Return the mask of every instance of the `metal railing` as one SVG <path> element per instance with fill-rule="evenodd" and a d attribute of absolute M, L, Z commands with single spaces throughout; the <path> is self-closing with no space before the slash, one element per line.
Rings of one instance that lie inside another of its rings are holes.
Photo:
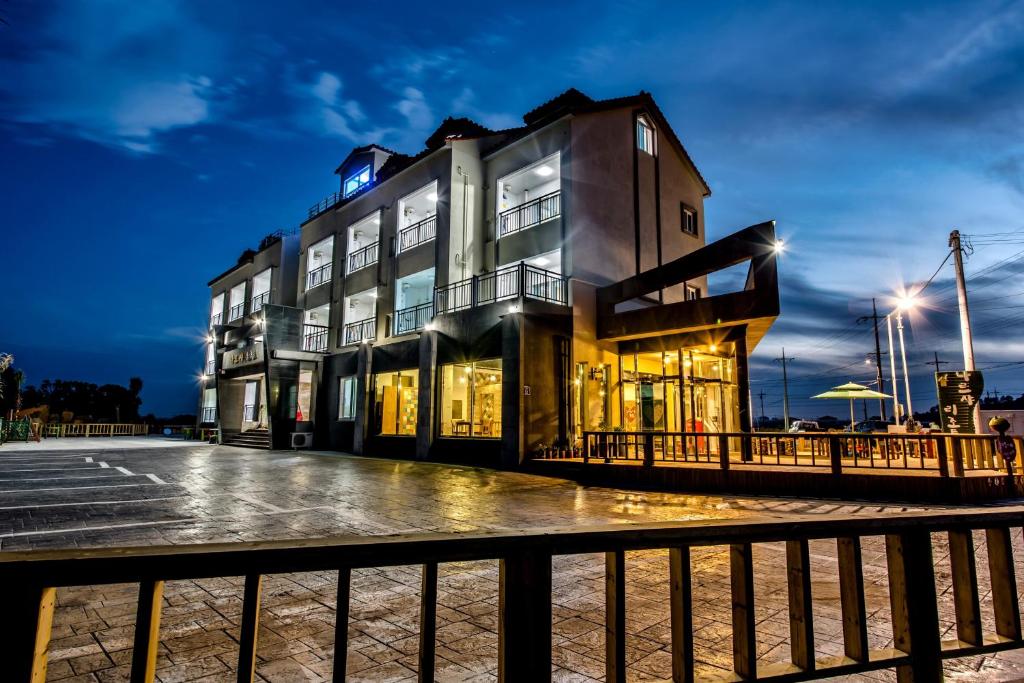
<path fill-rule="evenodd" d="M 402 309 L 395 311 L 393 321 L 393 334 L 399 335 L 419 330 L 423 328 L 433 317 L 434 306 L 432 302 L 428 302 L 419 305 Z"/>
<path fill-rule="evenodd" d="M 497 559 L 497 680 L 551 682 L 553 663 L 553 613 L 557 587 L 578 579 L 555 574 L 553 558 L 598 553 L 604 561 L 605 681 L 627 680 L 628 591 L 627 552 L 668 550 L 668 571 L 660 587 L 670 612 L 668 640 L 673 681 L 695 682 L 699 625 L 694 618 L 694 583 L 721 580 L 728 605 L 721 641 L 732 645 L 722 664 L 733 670 L 724 680 L 809 681 L 895 668 L 898 680 L 942 681 L 942 661 L 1024 647 L 1012 536 L 1024 523 L 1024 507 L 982 511 L 861 515 L 788 516 L 784 519 L 627 524 L 461 534 L 425 534 L 372 538 L 333 538 L 221 544 L 0 552 L 0 585 L 4 586 L 4 622 L 10 635 L 0 641 L 6 681 L 45 680 L 57 587 L 139 584 L 130 665 L 131 681 L 151 681 L 160 649 L 160 624 L 165 582 L 244 576 L 237 636 L 237 681 L 254 681 L 263 576 L 272 574 L 336 572 L 337 590 L 333 653 L 335 682 L 346 680 L 353 569 L 421 565 L 417 661 L 420 682 L 435 680 L 439 565 Z M 789 649 L 758 648 L 766 593 L 755 591 L 755 554 L 776 548 L 784 543 L 779 565 L 788 610 L 780 612 L 789 632 Z M 819 657 L 816 641 L 816 599 L 835 601 L 842 642 L 841 653 Z M 952 590 L 955 622 L 954 638 L 944 641 L 937 574 L 948 575 Z M 711 579 L 698 558 L 723 551 L 729 556 L 720 579 Z M 885 557 L 866 583 L 862 544 Z M 887 595 L 886 608 L 867 609 L 869 586 Z M 893 633 L 890 647 L 879 648 L 868 635 Z M 836 583 L 832 598 L 820 596 L 814 586 Z M 835 562 L 811 562 L 811 542 L 816 555 L 827 552 Z M 986 558 L 987 580 L 979 582 L 978 554 Z M 981 610 L 982 598 L 991 602 L 991 612 Z"/>
<path fill-rule="evenodd" d="M 250 307 L 250 314 L 254 314 L 262 309 L 264 305 L 270 302 L 270 292 L 266 291 L 252 297 Z"/>
<path fill-rule="evenodd" d="M 303 350 L 314 352 L 326 352 L 328 345 L 328 339 L 329 329 L 327 326 L 304 324 L 303 329 Z"/>
<path fill-rule="evenodd" d="M 245 303 L 243 302 L 230 307 L 229 313 L 228 320 L 233 321 L 243 317 L 245 313 Z"/>
<path fill-rule="evenodd" d="M 311 219 L 332 207 L 338 203 L 344 198 L 342 192 L 333 192 L 322 200 L 310 207 L 307 212 L 307 219 Z"/>
<path fill-rule="evenodd" d="M 205 375 L 211 375 L 215 374 L 216 368 L 216 361 L 212 359 L 207 361 L 206 360 L 205 371 Z"/>
<path fill-rule="evenodd" d="M 254 404 L 245 404 L 243 407 L 243 421 L 248 422 L 255 422 L 257 418 L 257 406 Z"/>
<path fill-rule="evenodd" d="M 560 274 L 523 263 L 517 263 L 491 272 L 447 285 L 435 287 L 435 313 L 441 314 L 520 297 L 531 298 L 568 306 L 568 279 Z"/>
<path fill-rule="evenodd" d="M 203 407 L 201 414 L 201 423 L 214 423 L 216 420 L 216 407 Z"/>
<path fill-rule="evenodd" d="M 995 435 L 923 434 L 780 433 L 620 431 L 585 431 L 583 435 L 583 461 L 638 461 L 647 466 L 677 463 L 715 463 L 722 469 L 752 465 L 828 469 L 837 474 L 850 469 L 929 471 L 943 477 L 963 477 L 966 470 L 1000 470 L 1003 464 L 996 452 Z M 1021 461 L 1024 445 L 1019 437 L 1015 437 L 1017 461 Z"/>
<path fill-rule="evenodd" d="M 372 317 L 367 319 L 346 324 L 343 329 L 344 341 L 345 345 L 359 343 L 365 341 L 372 341 L 376 335 L 376 317 Z"/>
<path fill-rule="evenodd" d="M 399 253 L 403 252 L 407 250 L 431 240 L 436 237 L 436 215 L 429 217 L 401 230 L 399 234 Z"/>
<path fill-rule="evenodd" d="M 379 248 L 379 244 L 375 242 L 367 246 L 349 254 L 347 273 L 351 273 L 374 264 L 378 262 Z"/>
<path fill-rule="evenodd" d="M 330 282 L 332 275 L 333 262 L 329 262 L 307 273 L 306 288 L 307 291 L 323 284 Z"/>
<path fill-rule="evenodd" d="M 221 313 L 216 313 L 211 315 L 210 322 L 210 327 L 222 324 L 223 314 Z"/>
<path fill-rule="evenodd" d="M 560 189 L 508 210 L 499 213 L 499 238 L 539 224 L 560 215 Z"/>

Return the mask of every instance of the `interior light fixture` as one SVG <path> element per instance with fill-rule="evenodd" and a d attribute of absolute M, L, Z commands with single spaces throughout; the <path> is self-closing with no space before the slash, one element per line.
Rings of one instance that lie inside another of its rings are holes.
<path fill-rule="evenodd" d="M 431 192 L 425 197 L 428 201 L 436 203 L 438 199 L 438 196 L 436 192 Z"/>
<path fill-rule="evenodd" d="M 717 351 L 717 345 L 713 343 L 709 346 L 710 353 L 711 352 L 713 353 Z"/>
<path fill-rule="evenodd" d="M 536 174 L 542 177 L 547 177 L 553 174 L 553 169 L 547 165 L 543 165 L 533 170 Z"/>

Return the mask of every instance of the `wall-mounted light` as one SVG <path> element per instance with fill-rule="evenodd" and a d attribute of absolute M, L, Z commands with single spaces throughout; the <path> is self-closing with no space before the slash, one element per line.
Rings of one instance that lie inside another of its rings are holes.
<path fill-rule="evenodd" d="M 553 169 L 547 165 L 543 165 L 533 170 L 536 174 L 542 177 L 547 177 L 553 174 Z"/>
<path fill-rule="evenodd" d="M 433 203 L 436 203 L 438 199 L 438 196 L 436 192 L 430 192 L 426 197 L 427 200 Z"/>

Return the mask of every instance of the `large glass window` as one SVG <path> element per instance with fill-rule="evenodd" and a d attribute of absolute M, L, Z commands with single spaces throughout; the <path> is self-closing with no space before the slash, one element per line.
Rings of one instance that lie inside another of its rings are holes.
<path fill-rule="evenodd" d="M 414 436 L 416 432 L 418 397 L 418 369 L 397 372 L 379 373 L 375 375 L 375 433 L 387 435 L 399 435 Z"/>
<path fill-rule="evenodd" d="M 356 418 L 357 392 L 356 376 L 340 377 L 339 384 L 339 419 L 344 420 L 351 420 Z"/>
<path fill-rule="evenodd" d="M 501 358 L 481 361 L 446 365 L 441 368 L 441 432 L 442 436 L 469 436 L 497 438 L 501 436 L 501 409 L 502 381 Z"/>
<path fill-rule="evenodd" d="M 652 155 L 655 155 L 655 138 L 653 126 L 650 123 L 644 116 L 638 116 L 636 121 L 637 143 L 638 149 Z"/>
<path fill-rule="evenodd" d="M 346 178 L 343 184 L 343 196 L 347 197 L 354 193 L 364 186 L 370 184 L 371 174 L 370 166 L 365 166 Z"/>
<path fill-rule="evenodd" d="M 295 417 L 296 421 L 312 421 L 312 392 L 313 374 L 311 370 L 300 370 L 299 377 L 297 395 L 297 407 Z"/>

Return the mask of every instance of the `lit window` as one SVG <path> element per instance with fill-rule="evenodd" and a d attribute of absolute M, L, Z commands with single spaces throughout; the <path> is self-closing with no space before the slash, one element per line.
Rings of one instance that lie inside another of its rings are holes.
<path fill-rule="evenodd" d="M 357 394 L 356 377 L 351 376 L 340 378 L 339 389 L 339 419 L 344 420 L 351 420 L 356 418 Z"/>
<path fill-rule="evenodd" d="M 343 196 L 347 197 L 354 193 L 364 186 L 370 184 L 370 166 L 366 166 L 344 180 L 343 187 Z"/>
<path fill-rule="evenodd" d="M 375 408 L 374 412 L 375 422 L 374 426 L 376 434 L 414 436 L 416 432 L 418 397 L 418 370 L 414 369 L 398 372 L 379 373 L 375 375 Z"/>
<path fill-rule="evenodd" d="M 696 236 L 698 233 L 698 226 L 697 213 L 695 209 L 685 204 L 681 204 L 681 230 L 685 233 Z"/>
<path fill-rule="evenodd" d="M 655 155 L 655 146 L 654 129 L 644 116 L 639 116 L 636 121 L 637 145 L 638 149 L 652 155 Z"/>
<path fill-rule="evenodd" d="M 446 365 L 441 368 L 441 435 L 456 437 L 484 437 L 497 438 L 501 436 L 502 376 L 501 358 L 483 361 Z"/>
<path fill-rule="evenodd" d="M 698 287 L 690 285 L 686 285 L 686 301 L 692 301 L 697 300 L 701 298 L 701 289 Z"/>

